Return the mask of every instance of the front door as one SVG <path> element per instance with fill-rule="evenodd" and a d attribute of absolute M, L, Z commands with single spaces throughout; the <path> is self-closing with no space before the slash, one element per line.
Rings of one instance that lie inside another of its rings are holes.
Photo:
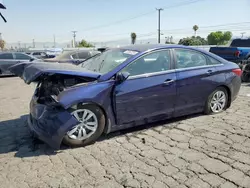
<path fill-rule="evenodd" d="M 115 104 L 117 124 L 119 125 L 124 124 L 128 124 L 138 120 L 144 120 L 153 121 L 157 120 L 164 119 L 170 116 L 174 113 L 174 108 L 176 97 L 176 86 L 175 82 L 176 78 L 176 74 L 172 68 L 172 61 L 171 54 L 170 50 L 162 50 L 160 51 L 156 51 L 142 57 L 131 63 L 126 67 L 122 71 L 130 73 L 129 78 L 122 83 L 116 86 L 115 91 Z"/>

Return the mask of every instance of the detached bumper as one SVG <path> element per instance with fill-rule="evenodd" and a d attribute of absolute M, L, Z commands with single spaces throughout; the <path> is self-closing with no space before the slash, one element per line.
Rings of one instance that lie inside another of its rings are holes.
<path fill-rule="evenodd" d="M 59 149 L 63 138 L 67 131 L 69 131 L 71 127 L 72 127 L 78 123 L 78 121 L 68 112 L 66 110 L 40 104 L 38 104 L 34 98 L 33 98 L 30 103 L 30 115 L 28 119 L 28 123 L 29 127 L 34 134 L 41 140 L 48 144 L 51 147 L 55 149 Z"/>

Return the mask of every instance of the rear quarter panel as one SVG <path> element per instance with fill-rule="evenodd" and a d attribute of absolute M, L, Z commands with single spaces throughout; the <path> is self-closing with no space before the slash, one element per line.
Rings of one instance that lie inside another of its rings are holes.
<path fill-rule="evenodd" d="M 231 96 L 231 101 L 233 101 L 236 97 L 237 96 L 240 89 L 241 83 L 241 78 L 233 73 L 232 70 L 235 69 L 239 68 L 240 67 L 236 64 L 231 62 L 225 62 L 223 66 L 217 66 L 216 68 L 219 75 L 224 75 L 225 80 L 224 83 L 221 84 L 225 86 L 230 90 Z"/>

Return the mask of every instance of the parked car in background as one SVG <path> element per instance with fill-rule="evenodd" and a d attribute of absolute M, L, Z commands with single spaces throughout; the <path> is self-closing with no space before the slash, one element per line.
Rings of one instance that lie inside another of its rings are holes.
<path fill-rule="evenodd" d="M 27 52 L 25 53 L 33 56 L 39 59 L 42 59 L 53 58 L 56 56 L 54 55 L 49 55 L 48 53 L 41 51 L 37 51 L 33 52 Z"/>
<path fill-rule="evenodd" d="M 100 51 L 91 49 L 92 50 L 88 50 L 84 49 L 85 50 L 66 50 L 64 51 L 60 54 L 54 58 L 46 59 L 43 61 L 47 62 L 64 63 L 70 63 L 76 65 L 80 64 L 81 63 L 85 60 L 97 54 L 101 53 Z"/>
<path fill-rule="evenodd" d="M 18 75 L 22 76 L 26 83 L 39 82 L 30 104 L 30 114 L 28 122 L 30 128 L 39 138 L 47 143 L 52 147 L 59 148 L 62 141 L 66 144 L 72 146 L 84 146 L 94 142 L 103 132 L 108 133 L 117 130 L 184 115 L 201 112 L 206 114 L 219 113 L 228 108 L 236 98 L 239 92 L 241 83 L 241 69 L 237 65 L 208 52 L 189 47 L 174 45 L 132 45 L 119 48 L 110 49 L 85 61 L 82 67 L 66 64 L 50 64 L 38 63 L 25 66 L 26 62 L 12 67 L 11 71 Z"/>
<path fill-rule="evenodd" d="M 21 62 L 27 61 L 31 62 L 38 61 L 40 60 L 35 57 L 24 53 L 18 52 L 0 52 L 0 75 L 13 75 L 13 73 L 12 73 L 8 70 L 11 66 Z"/>
<path fill-rule="evenodd" d="M 241 77 L 244 82 L 250 81 L 250 39 L 234 39 L 231 43 L 229 47 L 211 47 L 209 51 L 229 61 L 234 62 L 238 64 L 242 70 L 242 77 Z"/>
<path fill-rule="evenodd" d="M 108 47 L 101 47 L 97 48 L 98 51 L 103 52 L 109 49 Z"/>
<path fill-rule="evenodd" d="M 243 60 L 250 60 L 250 39 L 233 39 L 229 47 L 211 47 L 209 51 L 227 60 L 232 62 L 239 63 Z"/>

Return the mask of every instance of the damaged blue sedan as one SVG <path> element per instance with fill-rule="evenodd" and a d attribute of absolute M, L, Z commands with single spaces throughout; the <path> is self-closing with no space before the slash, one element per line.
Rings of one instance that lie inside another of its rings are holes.
<path fill-rule="evenodd" d="M 184 115 L 202 112 L 206 114 L 219 113 L 227 109 L 236 98 L 240 89 L 241 81 L 241 69 L 234 63 L 229 62 L 211 53 L 194 48 L 176 45 L 148 45 L 134 45 L 111 49 L 86 60 L 82 65 L 76 66 L 68 64 L 44 63 L 21 63 L 11 67 L 10 71 L 19 76 L 28 84 L 35 81 L 37 85 L 30 104 L 30 115 L 28 121 L 29 127 L 36 136 L 54 148 L 59 148 L 62 142 L 70 146 L 84 146 L 93 143 L 103 134 L 122 129 Z"/>

